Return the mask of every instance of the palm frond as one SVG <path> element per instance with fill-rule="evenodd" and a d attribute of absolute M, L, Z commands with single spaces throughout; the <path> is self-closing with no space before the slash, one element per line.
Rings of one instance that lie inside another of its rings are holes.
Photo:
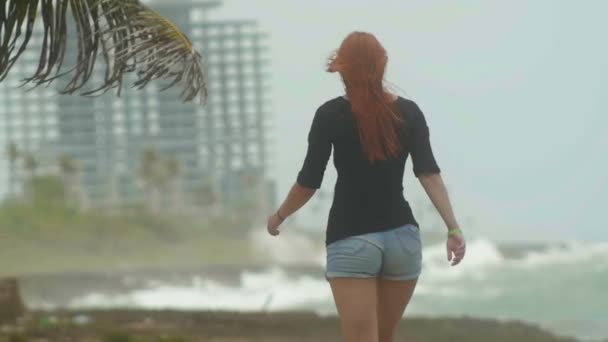
<path fill-rule="evenodd" d="M 35 73 L 24 81 L 35 86 L 45 85 L 61 77 L 68 76 L 69 80 L 61 93 L 70 94 L 79 93 L 86 96 L 95 96 L 114 89 L 120 94 L 126 74 L 132 73 L 136 74 L 135 88 L 140 89 L 159 79 L 167 82 L 163 90 L 176 86 L 182 87 L 181 97 L 184 102 L 199 98 L 203 103 L 208 95 L 200 54 L 194 49 L 190 40 L 176 25 L 138 0 L 0 0 L 0 81 L 4 80 L 28 45 L 40 13 L 43 33 L 39 64 Z M 78 51 L 75 65 L 68 70 L 63 70 L 68 38 L 77 41 Z M 104 81 L 92 89 L 84 89 L 94 72 L 99 57 L 105 65 Z M 74 21 L 73 30 L 69 31 L 68 19 L 71 15 Z"/>

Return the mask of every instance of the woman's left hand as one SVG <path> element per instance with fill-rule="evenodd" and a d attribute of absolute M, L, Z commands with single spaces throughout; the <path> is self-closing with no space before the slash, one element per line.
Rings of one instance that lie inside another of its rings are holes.
<path fill-rule="evenodd" d="M 273 236 L 279 235 L 280 232 L 279 229 L 280 224 L 284 221 L 275 213 L 274 213 L 268 218 L 267 229 L 269 234 Z"/>

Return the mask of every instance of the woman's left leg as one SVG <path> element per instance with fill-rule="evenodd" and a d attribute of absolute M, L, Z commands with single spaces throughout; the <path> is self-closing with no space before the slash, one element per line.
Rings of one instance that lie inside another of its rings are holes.
<path fill-rule="evenodd" d="M 330 284 L 337 309 L 344 337 L 346 342 L 378 342 L 377 297 L 377 276 L 382 266 L 382 251 L 378 239 L 375 234 L 366 234 L 342 239 L 327 246 L 327 266 L 326 277 Z"/>

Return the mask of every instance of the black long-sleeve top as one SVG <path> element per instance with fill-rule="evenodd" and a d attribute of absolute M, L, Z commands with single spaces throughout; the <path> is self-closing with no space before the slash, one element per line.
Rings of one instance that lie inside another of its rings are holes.
<path fill-rule="evenodd" d="M 400 141 L 404 147 L 398 157 L 370 164 L 364 154 L 361 146 L 357 124 L 349 101 L 341 96 L 326 102 L 317 109 L 308 136 L 308 149 L 303 165 L 297 177 L 297 182 L 302 186 L 315 189 L 320 188 L 329 157 L 333 149 L 333 158 L 337 173 L 334 196 L 327 223 L 326 238 L 326 245 L 343 238 L 350 236 L 392 229 L 409 223 L 418 225 L 410 207 L 403 193 L 403 179 L 405 163 L 411 153 L 413 164 L 413 171 L 416 177 L 424 173 L 439 173 L 440 171 L 432 151 L 429 136 L 429 130 L 424 115 L 415 102 L 401 97 L 396 100 L 399 115 L 404 117 L 404 125 L 400 131 Z"/>

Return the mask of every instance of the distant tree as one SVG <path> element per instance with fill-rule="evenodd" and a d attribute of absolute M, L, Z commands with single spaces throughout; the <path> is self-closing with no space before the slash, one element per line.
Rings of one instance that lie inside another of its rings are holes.
<path fill-rule="evenodd" d="M 23 166 L 24 168 L 27 172 L 27 178 L 31 178 L 35 175 L 39 165 L 38 160 L 30 153 L 29 153 L 24 156 L 23 162 Z"/>
<path fill-rule="evenodd" d="M 33 194 L 32 183 L 39 165 L 38 160 L 30 153 L 26 153 L 23 157 L 23 168 L 25 172 L 25 178 L 23 182 L 24 190 L 24 196 L 27 201 L 34 201 Z"/>
<path fill-rule="evenodd" d="M 67 155 L 61 155 L 57 161 L 61 176 L 63 180 L 68 200 L 77 207 L 82 210 L 88 208 L 88 200 L 82 184 L 81 175 L 81 171 L 75 159 Z"/>
<path fill-rule="evenodd" d="M 215 190 L 213 185 L 208 182 L 204 182 L 204 183 L 195 188 L 194 194 L 195 204 L 199 206 L 209 206 L 215 204 L 218 199 L 217 193 Z"/>
<path fill-rule="evenodd" d="M 204 220 L 208 220 L 217 215 L 218 207 L 220 200 L 220 194 L 211 178 L 206 178 L 198 185 L 194 187 L 192 194 L 192 202 L 196 209 L 196 216 Z"/>
<path fill-rule="evenodd" d="M 8 160 L 9 168 L 9 193 L 11 196 L 15 196 L 16 175 L 17 171 L 17 167 L 20 156 L 19 150 L 17 146 L 13 141 L 7 145 L 7 152 L 6 150 Z"/>
<path fill-rule="evenodd" d="M 146 148 L 142 153 L 140 159 L 139 176 L 143 183 L 145 196 L 144 200 L 149 210 L 157 211 L 159 207 L 159 198 L 160 194 L 158 190 L 158 185 L 157 181 L 158 177 L 158 167 L 157 165 L 160 158 L 158 151 L 152 148 Z"/>
<path fill-rule="evenodd" d="M 182 172 L 181 167 L 179 162 L 177 158 L 173 155 L 165 158 L 165 167 L 167 172 L 167 176 L 169 184 L 171 196 L 172 208 L 174 212 L 179 212 L 183 205 L 183 195 Z"/>

